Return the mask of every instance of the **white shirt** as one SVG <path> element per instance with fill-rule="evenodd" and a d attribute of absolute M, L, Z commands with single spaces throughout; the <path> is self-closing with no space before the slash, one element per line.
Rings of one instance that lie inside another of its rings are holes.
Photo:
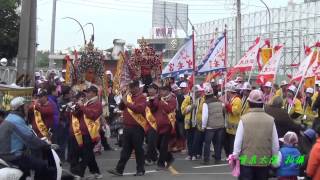
<path fill-rule="evenodd" d="M 240 153 L 241 153 L 243 137 L 244 135 L 244 130 L 242 120 L 240 120 L 236 133 L 234 145 L 234 149 L 233 154 L 234 155 L 237 157 L 239 157 Z M 278 156 L 279 148 L 279 143 L 278 136 L 275 124 L 273 122 L 272 140 L 272 155 L 274 156 Z"/>
<path fill-rule="evenodd" d="M 204 103 L 202 109 L 202 129 L 207 129 L 205 128 L 209 129 L 207 127 L 208 117 L 209 113 L 208 115 L 208 107 L 207 103 Z"/>

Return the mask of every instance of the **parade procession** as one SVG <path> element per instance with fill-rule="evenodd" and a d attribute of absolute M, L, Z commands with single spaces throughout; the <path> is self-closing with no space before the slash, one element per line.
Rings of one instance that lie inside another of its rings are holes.
<path fill-rule="evenodd" d="M 320 15 L 309 16 L 320 9 L 320 1 L 291 1 L 282 4 L 273 0 L 263 1 L 218 0 L 206 1 L 153 0 L 151 4 L 146 0 L 119 1 L 111 0 L 107 2 L 96 0 L 79 1 L 71 0 L 0 0 L 0 21 L 3 25 L 0 31 L 0 180 L 30 180 L 147 179 L 163 180 L 167 179 L 258 180 L 276 179 L 281 180 L 320 180 Z M 229 13 L 228 6 L 236 6 L 237 12 L 232 20 L 214 21 L 208 26 L 197 22 L 197 14 L 201 14 L 200 22 L 205 18 L 218 19 L 219 13 L 209 13 L 210 7 L 218 7 L 223 4 L 224 15 Z M 270 20 L 250 30 L 254 25 L 244 25 L 250 16 L 252 6 L 254 12 L 266 5 Z M 275 29 L 290 21 L 289 14 L 285 15 L 285 21 L 281 20 L 281 9 L 277 7 L 287 5 L 285 10 L 299 8 L 300 16 L 293 14 L 292 26 L 285 25 L 286 30 Z M 152 13 L 152 31 L 150 39 L 146 33 L 128 33 L 141 30 L 150 20 L 144 19 L 147 14 L 150 18 Z M 48 34 L 46 12 L 51 5 L 53 9 L 51 33 L 51 42 Z M 295 22 L 304 22 L 303 8 L 310 12 L 306 18 L 312 18 L 315 22 L 300 23 L 297 35 Z M 99 25 L 100 14 L 106 13 L 116 21 Z M 88 39 L 86 25 L 93 27 Z M 127 11 L 124 19 L 119 15 L 119 11 Z M 130 22 L 131 15 L 142 19 Z M 77 23 L 78 33 L 71 31 L 77 25 L 69 23 Z M 299 46 L 294 46 L 294 38 L 298 38 Z M 105 43 L 114 45 L 107 49 Z M 80 24 L 88 19 L 93 22 Z M 273 9 L 269 10 L 268 3 L 272 4 Z M 314 26 L 313 30 L 307 30 L 308 26 Z M 127 6 L 125 10 L 116 5 Z M 70 26 L 62 27 L 67 21 Z M 71 44 L 72 48 L 62 49 Z M 142 12 L 151 8 L 152 12 Z M 102 25 L 109 28 L 102 30 Z M 107 9 L 114 12 L 103 12 Z M 243 17 L 245 23 L 240 24 Z M 192 24 L 193 20 L 199 24 Z"/>

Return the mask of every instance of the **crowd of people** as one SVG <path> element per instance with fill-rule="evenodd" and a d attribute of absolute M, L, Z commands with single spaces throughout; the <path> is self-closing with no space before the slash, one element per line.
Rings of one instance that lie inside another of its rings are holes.
<path fill-rule="evenodd" d="M 164 170 L 171 167 L 174 162 L 173 152 L 183 152 L 187 154 L 186 160 L 199 160 L 203 165 L 214 164 L 220 164 L 228 160 L 232 163 L 239 160 L 240 168 L 239 179 L 268 179 L 271 168 L 279 179 L 295 179 L 299 176 L 320 180 L 320 142 L 318 138 L 320 134 L 319 112 L 320 104 L 319 88 L 320 83 L 316 82 L 315 88 L 307 88 L 299 91 L 295 85 L 282 81 L 279 87 L 271 82 L 267 82 L 263 85 L 254 87 L 240 77 L 225 84 L 221 81 L 213 81 L 195 85 L 192 89 L 187 78 L 183 74 L 179 79 L 168 78 L 161 82 L 143 83 L 138 80 L 134 80 L 121 89 L 121 93 L 115 96 L 112 90 L 112 74 L 108 70 L 107 77 L 109 98 L 107 103 L 103 102 L 101 95 L 102 89 L 94 84 L 88 84 L 82 89 L 64 84 L 63 76 L 58 78 L 53 71 L 46 78 L 40 77 L 36 72 L 36 83 L 32 103 L 21 97 L 14 98 L 11 102 L 11 112 L 0 112 L 0 157 L 27 172 L 31 169 L 35 170 L 36 176 L 42 179 L 52 172 L 40 158 L 25 154 L 24 146 L 34 149 L 50 148 L 50 144 L 59 145 L 58 153 L 61 160 L 69 163 L 71 172 L 80 178 L 84 177 L 86 168 L 91 172 L 90 179 L 101 179 L 102 175 L 96 161 L 95 152 L 101 151 L 101 145 L 106 151 L 111 149 L 105 135 L 106 126 L 112 122 L 115 108 L 120 110 L 122 116 L 124 129 L 122 139 L 122 148 L 119 160 L 115 168 L 107 171 L 113 175 L 122 176 L 127 162 L 134 152 L 137 164 L 135 176 L 143 176 L 145 172 L 145 166 L 156 165 L 159 169 Z M 104 106 L 109 106 L 110 113 L 104 114 Z M 39 138 L 48 138 L 51 143 L 44 143 Z M 30 126 L 37 136 L 31 134 Z"/>

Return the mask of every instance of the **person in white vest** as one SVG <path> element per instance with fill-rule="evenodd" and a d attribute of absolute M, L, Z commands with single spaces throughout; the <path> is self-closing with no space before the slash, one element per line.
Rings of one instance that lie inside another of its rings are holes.
<path fill-rule="evenodd" d="M 279 145 L 277 130 L 274 122 L 274 118 L 266 113 L 263 108 L 264 105 L 263 100 L 263 93 L 259 90 L 253 90 L 250 94 L 248 98 L 250 109 L 248 113 L 242 116 L 238 126 L 235 139 L 233 155 L 239 158 L 240 162 L 240 173 L 239 180 L 267 180 L 270 165 L 277 165 L 278 161 Z"/>

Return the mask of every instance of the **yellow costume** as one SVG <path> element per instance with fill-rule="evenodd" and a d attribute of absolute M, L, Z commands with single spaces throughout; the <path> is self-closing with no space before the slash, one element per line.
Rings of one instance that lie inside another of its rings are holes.
<path fill-rule="evenodd" d="M 186 129 L 190 129 L 192 124 L 191 120 L 192 116 L 192 112 L 191 108 L 192 104 L 192 100 L 191 96 L 186 96 L 183 102 L 182 101 L 181 109 L 182 115 L 184 115 L 185 130 Z"/>
<path fill-rule="evenodd" d="M 226 130 L 228 134 L 230 134 L 235 135 L 236 133 L 237 127 L 240 120 L 241 112 L 241 104 L 242 106 L 241 100 L 240 98 L 236 96 L 237 97 L 233 97 L 230 102 L 231 108 L 231 114 L 229 111 L 227 114 L 228 119 L 227 120 L 227 126 Z"/>

